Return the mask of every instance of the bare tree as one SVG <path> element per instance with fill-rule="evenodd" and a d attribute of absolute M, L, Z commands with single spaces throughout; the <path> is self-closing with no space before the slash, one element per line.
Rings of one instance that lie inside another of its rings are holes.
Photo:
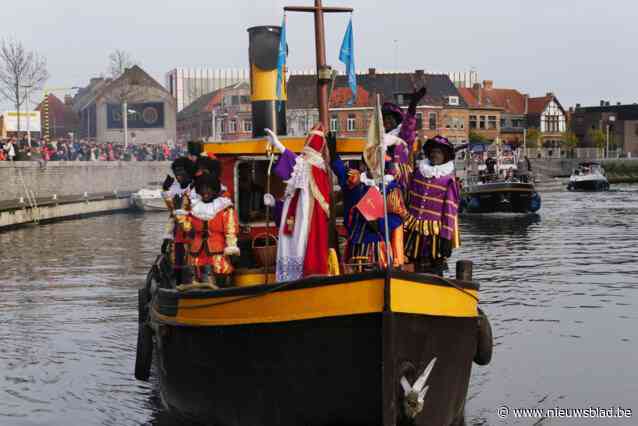
<path fill-rule="evenodd" d="M 120 77 L 126 70 L 136 64 L 136 62 L 133 58 L 129 52 L 122 50 L 117 49 L 109 55 L 109 66 L 108 71 L 111 78 L 116 79 Z"/>
<path fill-rule="evenodd" d="M 17 130 L 19 135 L 20 129 L 20 110 L 25 101 L 31 93 L 42 88 L 49 76 L 46 66 L 46 58 L 39 56 L 36 52 L 27 51 L 20 41 L 9 39 L 8 40 L 2 39 L 0 46 L 0 96 L 11 102 L 14 106 L 18 115 L 18 123 Z"/>
<path fill-rule="evenodd" d="M 113 95 L 122 108 L 123 134 L 123 142 L 126 147 L 128 143 L 128 133 L 127 124 L 129 111 L 128 108 L 128 103 L 140 94 L 139 82 L 133 79 L 129 75 L 125 78 L 121 78 L 126 72 L 130 68 L 137 64 L 129 52 L 117 49 L 109 55 L 109 65 L 108 72 L 113 80 L 120 80 Z"/>

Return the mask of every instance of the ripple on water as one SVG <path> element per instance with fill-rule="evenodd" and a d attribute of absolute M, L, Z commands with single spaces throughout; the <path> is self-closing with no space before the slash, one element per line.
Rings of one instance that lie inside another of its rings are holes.
<path fill-rule="evenodd" d="M 474 366 L 466 411 L 469 425 L 502 425 L 494 409 L 503 404 L 518 407 L 572 407 L 596 405 L 636 406 L 631 396 L 638 394 L 638 378 L 631 345 L 638 340 L 635 324 L 638 301 L 638 269 L 635 264 L 638 253 L 634 235 L 638 225 L 638 185 L 603 194 L 576 194 L 552 187 L 543 194 L 543 207 L 539 215 L 463 216 L 460 222 L 463 244 L 452 259 L 467 258 L 474 261 L 475 278 L 481 282 L 481 302 L 493 325 L 495 348 L 491 366 Z M 0 390 L 0 424 L 95 425 L 136 425 L 173 426 L 181 423 L 161 410 L 157 382 L 144 383 L 135 381 L 132 376 L 137 327 L 136 293 L 160 244 L 166 216 L 160 215 L 116 215 L 23 229 L 0 235 L 0 246 L 14 248 L 1 259 L 3 297 L 0 302 Z"/>

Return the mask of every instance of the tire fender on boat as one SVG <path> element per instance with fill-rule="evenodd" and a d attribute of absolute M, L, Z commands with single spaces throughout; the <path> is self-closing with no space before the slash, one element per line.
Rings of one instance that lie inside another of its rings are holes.
<path fill-rule="evenodd" d="M 135 378 L 139 380 L 147 380 L 150 376 L 150 372 L 152 360 L 153 344 L 153 331 L 147 323 L 148 309 L 148 304 L 150 297 L 149 291 L 146 287 L 138 290 L 138 313 L 139 317 L 138 326 L 138 333 L 136 353 L 135 372 Z"/>
<path fill-rule="evenodd" d="M 487 316 L 479 307 L 478 310 L 477 348 L 474 358 L 475 363 L 482 366 L 490 364 L 493 352 L 493 337 L 491 325 Z"/>

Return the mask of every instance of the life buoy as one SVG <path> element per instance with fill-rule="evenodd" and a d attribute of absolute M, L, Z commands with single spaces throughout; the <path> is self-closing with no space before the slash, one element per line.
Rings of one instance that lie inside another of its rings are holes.
<path fill-rule="evenodd" d="M 493 337 L 491 325 L 487 316 L 479 307 L 478 309 L 478 319 L 477 342 L 476 352 L 474 358 L 475 363 L 482 366 L 490 364 L 493 352 Z"/>

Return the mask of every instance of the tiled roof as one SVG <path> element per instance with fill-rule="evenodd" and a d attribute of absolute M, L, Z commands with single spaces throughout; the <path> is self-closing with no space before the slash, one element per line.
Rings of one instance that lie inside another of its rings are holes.
<path fill-rule="evenodd" d="M 546 107 L 554 98 L 553 96 L 545 96 L 543 97 L 529 98 L 528 103 L 528 113 L 533 114 L 542 114 Z"/>
<path fill-rule="evenodd" d="M 364 100 L 357 99 L 356 106 L 371 106 L 374 102 L 374 95 L 378 93 L 382 95 L 382 101 L 396 102 L 395 94 L 407 94 L 413 92 L 412 77 L 416 81 L 424 81 L 428 91 L 426 95 L 421 101 L 420 105 L 447 106 L 449 96 L 459 96 L 457 89 L 447 75 L 407 73 L 396 73 L 392 74 L 380 73 L 372 74 L 357 74 L 358 93 L 368 93 L 367 104 L 363 105 Z M 287 87 L 288 95 L 287 109 L 299 109 L 316 108 L 317 100 L 316 77 L 312 75 L 293 75 L 289 78 Z M 343 92 L 343 89 L 348 89 L 347 78 L 344 74 L 336 77 L 333 98 L 335 93 L 348 94 L 345 100 L 349 99 L 350 91 Z M 460 98 L 458 107 L 467 107 L 466 103 Z M 338 95 L 340 101 L 342 96 Z"/>
<path fill-rule="evenodd" d="M 478 89 L 468 88 L 457 89 L 468 105 L 475 108 L 487 107 L 502 108 L 506 113 L 521 115 L 525 114 L 525 96 L 514 89 L 498 89 L 482 87 Z M 477 90 L 480 90 L 480 95 L 481 101 L 479 104 Z"/>

